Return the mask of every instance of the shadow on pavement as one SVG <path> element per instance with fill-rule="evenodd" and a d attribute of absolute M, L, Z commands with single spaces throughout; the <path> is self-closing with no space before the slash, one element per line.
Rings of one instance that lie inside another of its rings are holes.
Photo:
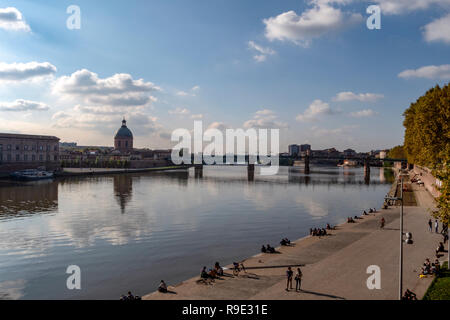
<path fill-rule="evenodd" d="M 304 293 L 320 296 L 332 298 L 334 299 L 345 300 L 345 298 L 333 295 L 332 295 L 321 293 L 320 293 L 306 290 L 302 290 L 299 292 Z"/>

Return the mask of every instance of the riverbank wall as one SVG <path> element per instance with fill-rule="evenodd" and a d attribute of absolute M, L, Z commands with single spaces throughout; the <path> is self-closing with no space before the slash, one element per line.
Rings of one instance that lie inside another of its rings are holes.
<path fill-rule="evenodd" d="M 433 197 L 439 197 L 441 194 L 437 188 L 441 185 L 441 181 L 433 176 L 431 170 L 425 167 L 417 166 L 419 165 L 414 165 L 414 169 L 413 170 L 416 175 L 417 175 L 416 178 L 419 178 L 424 184 L 424 186 Z"/>
<path fill-rule="evenodd" d="M 163 167 L 143 168 L 136 169 L 120 168 L 116 169 L 110 168 L 65 168 L 61 171 L 56 173 L 55 176 L 58 177 L 84 176 L 100 175 L 117 174 L 142 173 L 155 172 L 165 171 L 182 170 L 186 170 L 190 168 L 190 166 L 186 166 L 182 165 L 183 166 L 171 166 Z"/>

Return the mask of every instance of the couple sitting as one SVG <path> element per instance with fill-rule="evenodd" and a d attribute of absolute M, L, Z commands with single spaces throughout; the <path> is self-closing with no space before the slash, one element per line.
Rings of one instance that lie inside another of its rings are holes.
<path fill-rule="evenodd" d="M 264 245 L 263 245 L 261 249 L 261 252 L 264 253 L 273 253 L 277 252 L 275 250 L 275 248 L 271 247 L 268 243 L 266 248 Z"/>
<path fill-rule="evenodd" d="M 223 269 L 220 265 L 219 262 L 216 262 L 214 268 L 215 269 L 209 269 L 209 271 L 208 272 L 206 266 L 204 266 L 201 272 L 201 278 L 204 279 L 214 279 L 220 276 L 223 276 Z"/>

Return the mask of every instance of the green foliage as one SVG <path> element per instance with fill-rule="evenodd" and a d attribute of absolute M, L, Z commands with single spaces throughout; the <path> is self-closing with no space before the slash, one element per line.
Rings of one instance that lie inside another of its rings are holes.
<path fill-rule="evenodd" d="M 437 198 L 437 211 L 433 213 L 434 217 L 439 219 L 443 222 L 448 224 L 450 219 L 450 162 L 446 162 L 441 168 L 436 170 L 434 174 L 436 178 L 440 180 L 442 184 L 439 190 L 441 192 L 441 196 Z"/>
<path fill-rule="evenodd" d="M 429 90 L 406 110 L 404 114 L 405 137 L 404 140 L 404 150 L 409 163 L 427 167 L 433 170 L 433 174 L 443 183 L 440 189 L 441 195 L 437 200 L 438 204 L 438 211 L 433 214 L 443 222 L 449 222 L 450 211 L 449 207 L 450 199 L 449 182 L 450 166 L 450 84 L 442 87 L 437 86 Z"/>
<path fill-rule="evenodd" d="M 448 265 L 446 261 L 442 268 L 442 272 L 440 277 L 436 277 L 428 289 L 423 299 L 424 300 L 450 300 L 450 272 L 448 269 Z"/>
<path fill-rule="evenodd" d="M 427 167 L 433 169 L 449 160 L 450 154 L 450 132 L 449 128 L 450 124 L 450 85 L 448 84 L 442 88 L 437 86 L 429 90 L 425 95 L 421 97 L 406 110 L 404 114 L 405 137 L 404 148 L 407 156 L 408 162 Z"/>
<path fill-rule="evenodd" d="M 388 152 L 388 158 L 395 159 L 406 159 L 406 155 L 404 151 L 404 147 L 402 146 L 397 146 L 393 148 Z"/>

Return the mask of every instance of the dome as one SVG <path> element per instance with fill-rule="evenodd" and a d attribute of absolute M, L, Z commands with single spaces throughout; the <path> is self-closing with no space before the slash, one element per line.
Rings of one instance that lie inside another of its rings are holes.
<path fill-rule="evenodd" d="M 125 118 L 122 122 L 122 125 L 117 132 L 115 136 L 115 138 L 133 138 L 133 135 L 129 128 L 126 126 L 126 122 Z"/>

